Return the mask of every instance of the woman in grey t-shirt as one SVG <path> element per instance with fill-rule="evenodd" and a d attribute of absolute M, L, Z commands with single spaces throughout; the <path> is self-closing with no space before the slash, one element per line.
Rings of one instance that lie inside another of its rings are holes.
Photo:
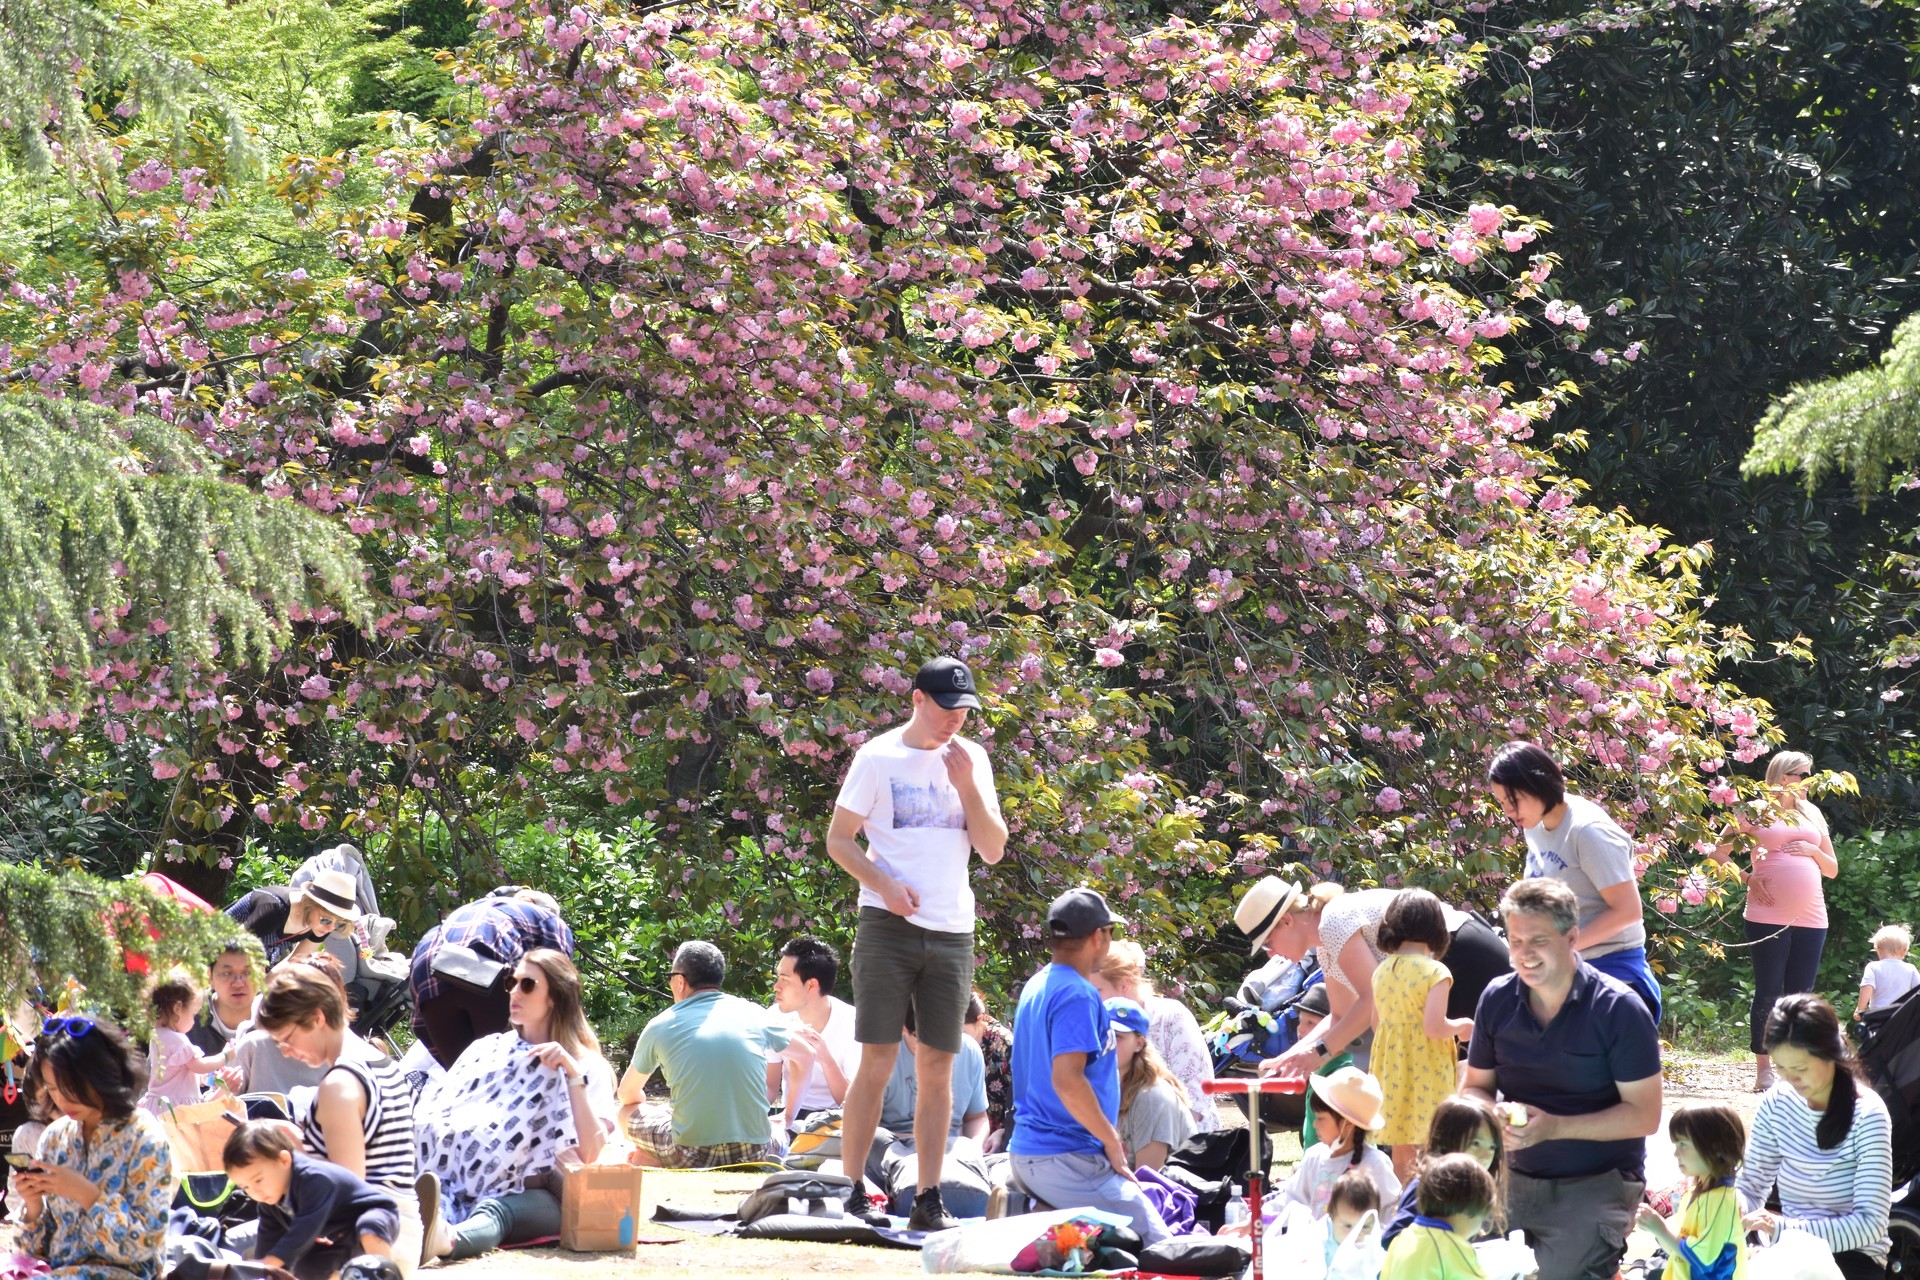
<path fill-rule="evenodd" d="M 1121 1087 L 1120 1112 L 1116 1127 L 1133 1168 L 1161 1169 L 1168 1155 L 1194 1134 L 1195 1127 L 1181 1083 L 1159 1055 L 1148 1038 L 1151 1025 L 1147 1011 L 1135 1001 L 1118 996 L 1104 1002 L 1115 1037 L 1115 1054 Z"/>
<path fill-rule="evenodd" d="M 1579 903 L 1579 958 L 1630 987 L 1644 1000 L 1657 1025 L 1661 1016 L 1661 993 L 1646 959 L 1646 939 L 1632 837 L 1596 803 L 1567 791 L 1560 765 L 1542 748 L 1528 741 L 1506 743 L 1494 756 L 1488 768 L 1490 791 L 1508 818 L 1521 828 L 1527 844 L 1526 876 L 1557 878 L 1571 889 Z"/>

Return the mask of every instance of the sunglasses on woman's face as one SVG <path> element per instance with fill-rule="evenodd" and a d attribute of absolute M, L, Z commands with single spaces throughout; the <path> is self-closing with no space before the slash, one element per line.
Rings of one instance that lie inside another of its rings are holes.
<path fill-rule="evenodd" d="M 1783 776 L 1788 780 L 1804 780 L 1810 776 L 1809 772 L 1805 771 L 1798 771 L 1794 772 L 1788 772 Z"/>
<path fill-rule="evenodd" d="M 521 994 L 528 995 L 535 993 L 539 988 L 539 983 L 537 979 L 531 976 L 521 976 L 514 980 L 511 985 Z"/>
<path fill-rule="evenodd" d="M 93 1030 L 96 1024 L 92 1019 L 78 1015 L 55 1015 L 47 1018 L 43 1023 L 43 1034 L 58 1034 L 62 1033 L 75 1038 L 83 1036 Z"/>

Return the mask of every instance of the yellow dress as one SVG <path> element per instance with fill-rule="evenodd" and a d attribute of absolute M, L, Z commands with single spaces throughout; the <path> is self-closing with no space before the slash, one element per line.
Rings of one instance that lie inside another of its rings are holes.
<path fill-rule="evenodd" d="M 1455 1092 L 1457 1081 L 1457 1056 L 1454 1039 L 1429 1039 L 1424 1030 L 1425 1005 L 1432 987 L 1452 977 L 1443 963 L 1428 956 L 1400 954 L 1387 956 L 1374 972 L 1373 989 L 1379 1020 L 1372 1052 L 1372 1071 L 1383 1087 L 1385 1124 L 1372 1138 L 1377 1145 L 1425 1144 L 1433 1111 L 1443 1099 Z"/>

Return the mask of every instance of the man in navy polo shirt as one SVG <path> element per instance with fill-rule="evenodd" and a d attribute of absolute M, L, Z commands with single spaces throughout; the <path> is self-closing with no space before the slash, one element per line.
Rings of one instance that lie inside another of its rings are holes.
<path fill-rule="evenodd" d="M 1090 1207 L 1128 1216 L 1147 1246 L 1169 1238 L 1168 1228 L 1133 1176 L 1116 1127 L 1120 1093 L 1114 1036 L 1102 998 L 1089 979 L 1110 948 L 1112 928 L 1118 923 L 1101 894 L 1079 887 L 1054 899 L 1047 916 L 1052 960 L 1026 983 L 1016 1010 L 1011 1063 L 1016 1123 L 1010 1147 L 1012 1173 L 1029 1194 L 1055 1208 Z"/>
<path fill-rule="evenodd" d="M 1478 1005 L 1469 1050 L 1466 1092 L 1504 1104 L 1510 1177 L 1507 1219 L 1534 1247 L 1542 1280 L 1609 1280 L 1616 1275 L 1644 1188 L 1645 1137 L 1658 1129 L 1663 1101 L 1658 1035 L 1644 1003 L 1630 988 L 1578 958 L 1578 899 L 1557 879 L 1535 878 L 1513 884 L 1501 901 L 1514 972 L 1489 984 Z"/>

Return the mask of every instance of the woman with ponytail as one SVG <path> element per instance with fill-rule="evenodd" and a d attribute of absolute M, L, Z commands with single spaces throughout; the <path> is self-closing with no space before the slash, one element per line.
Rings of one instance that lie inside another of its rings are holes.
<path fill-rule="evenodd" d="M 1818 996 L 1794 993 L 1778 1000 L 1767 1020 L 1762 1039 L 1778 1081 L 1761 1100 L 1736 1186 L 1747 1214 L 1744 1224 L 1769 1242 L 1784 1228 L 1803 1229 L 1828 1243 L 1846 1280 L 1886 1277 L 1892 1175 L 1889 1113 L 1879 1097 L 1862 1079 L 1834 1008 Z M 1782 1207 L 1778 1213 L 1765 1209 L 1770 1193 L 1777 1188 Z"/>

